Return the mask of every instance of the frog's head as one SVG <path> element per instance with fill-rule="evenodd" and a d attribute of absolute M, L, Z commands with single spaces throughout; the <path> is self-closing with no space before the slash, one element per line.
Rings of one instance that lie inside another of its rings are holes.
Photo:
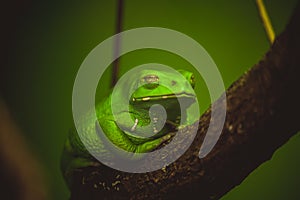
<path fill-rule="evenodd" d="M 188 71 L 182 70 L 178 70 L 179 73 L 166 71 L 150 70 L 143 70 L 139 74 L 134 86 L 135 90 L 130 99 L 130 104 L 136 107 L 144 108 L 148 108 L 154 104 L 158 104 L 162 105 L 167 109 L 172 109 L 176 106 L 178 106 L 178 99 L 184 99 L 185 104 L 187 107 L 195 101 L 195 94 L 193 89 L 195 86 L 195 81 L 193 73 Z"/>

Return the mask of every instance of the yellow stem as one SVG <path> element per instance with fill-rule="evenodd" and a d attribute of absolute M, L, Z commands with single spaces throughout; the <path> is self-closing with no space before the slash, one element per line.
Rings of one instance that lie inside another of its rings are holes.
<path fill-rule="evenodd" d="M 266 32 L 267 36 L 269 40 L 270 44 L 273 44 L 275 38 L 275 34 L 270 20 L 264 5 L 263 0 L 256 0 L 256 2 L 259 12 L 260 16 Z"/>

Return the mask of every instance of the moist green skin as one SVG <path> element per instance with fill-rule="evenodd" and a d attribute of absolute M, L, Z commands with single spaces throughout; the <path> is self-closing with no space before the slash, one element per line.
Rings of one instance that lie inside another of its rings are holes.
<path fill-rule="evenodd" d="M 189 124 L 189 116 L 185 113 L 181 114 L 180 106 L 177 98 L 184 98 L 187 103 L 186 108 L 195 102 L 195 97 L 193 92 L 194 82 L 194 77 L 192 73 L 184 70 L 178 70 L 182 76 L 175 75 L 168 72 L 163 72 L 152 70 L 145 70 L 135 77 L 136 81 L 130 80 L 130 84 L 124 84 L 122 89 L 117 96 L 121 98 L 126 96 L 132 87 L 134 92 L 130 98 L 129 107 L 129 113 L 122 107 L 118 108 L 119 112 L 113 116 L 111 106 L 112 94 L 96 105 L 95 109 L 99 123 L 106 136 L 113 144 L 122 149 L 129 152 L 140 153 L 150 152 L 171 138 L 173 132 L 177 130 L 180 123 L 180 119 L 187 124 Z M 61 161 L 61 169 L 68 184 L 70 187 L 73 172 L 77 169 L 89 166 L 94 166 L 99 164 L 91 154 L 86 149 L 79 137 L 75 127 L 70 131 L 66 141 Z M 99 130 L 98 124 L 92 120 L 92 114 L 88 113 L 83 117 L 84 123 L 84 127 L 80 128 L 84 135 L 85 143 L 99 155 L 104 156 L 109 155 L 98 135 L 92 133 Z M 166 109 L 167 115 L 167 120 L 165 125 L 160 131 L 156 131 L 152 126 L 148 126 L 151 121 L 149 114 L 149 108 L 155 104 L 160 104 Z M 137 136 L 140 132 L 140 127 L 149 127 L 148 131 L 153 132 L 154 136 L 147 138 Z M 147 84 L 142 86 L 142 82 Z M 118 118 L 118 124 L 115 122 Z"/>

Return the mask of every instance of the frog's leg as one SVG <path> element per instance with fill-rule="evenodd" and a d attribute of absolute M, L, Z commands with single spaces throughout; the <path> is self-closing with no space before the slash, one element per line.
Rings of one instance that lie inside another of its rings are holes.
<path fill-rule="evenodd" d="M 131 141 L 128 137 L 125 132 L 118 127 L 115 121 L 111 120 L 106 120 L 104 121 L 100 119 L 99 121 L 103 124 L 102 129 L 108 138 L 113 144 L 122 149 L 129 152 L 140 153 L 144 153 L 149 152 L 153 150 L 163 143 L 171 138 L 173 136 L 170 134 L 168 134 L 159 138 L 152 140 L 139 144 L 137 144 Z M 99 134 L 99 125 L 96 121 L 96 129 Z"/>
<path fill-rule="evenodd" d="M 131 113 L 125 112 L 121 112 L 117 114 L 117 119 L 121 119 L 119 120 L 118 121 L 117 126 L 119 126 L 122 130 L 130 132 L 134 132 L 138 134 L 140 129 L 139 129 L 138 125 L 141 126 L 141 124 L 145 124 L 144 120 L 140 120 L 137 118 L 132 118 L 131 119 L 130 114 L 133 114 Z M 153 131 L 153 127 L 147 126 L 149 128 L 147 129 L 146 130 L 144 125 L 143 129 L 144 131 L 151 132 Z M 140 118 L 142 118 L 141 116 Z"/>

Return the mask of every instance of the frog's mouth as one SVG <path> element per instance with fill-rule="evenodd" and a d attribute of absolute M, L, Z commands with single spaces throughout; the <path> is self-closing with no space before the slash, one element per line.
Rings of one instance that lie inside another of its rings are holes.
<path fill-rule="evenodd" d="M 182 92 L 183 93 L 174 94 L 158 95 L 142 97 L 135 97 L 137 98 L 133 97 L 132 100 L 134 102 L 145 102 L 158 100 L 167 99 L 184 98 L 193 98 L 197 97 L 193 94 Z"/>

